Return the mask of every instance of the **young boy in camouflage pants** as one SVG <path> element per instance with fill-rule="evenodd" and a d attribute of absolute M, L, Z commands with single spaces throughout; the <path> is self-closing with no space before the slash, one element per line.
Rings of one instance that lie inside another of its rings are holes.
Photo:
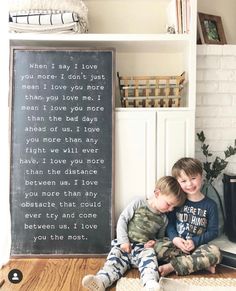
<path fill-rule="evenodd" d="M 112 248 L 102 269 L 95 275 L 88 275 L 83 278 L 82 285 L 90 290 L 102 291 L 113 284 L 116 281 L 121 278 L 126 271 L 132 267 L 136 267 L 139 269 L 144 290 L 155 291 L 160 290 L 158 268 L 157 260 L 155 252 L 153 248 L 144 248 L 144 245 L 147 241 L 165 237 L 164 236 L 166 228 L 168 222 L 166 212 L 173 210 L 175 206 L 184 204 L 186 196 L 176 179 L 170 176 L 167 176 L 160 179 L 157 183 L 154 191 L 154 195 L 148 200 L 141 199 L 137 199 L 130 203 L 121 214 L 117 223 L 117 239 L 112 242 Z"/>
<path fill-rule="evenodd" d="M 175 271 L 179 275 L 186 275 L 196 271 L 206 269 L 215 274 L 215 266 L 221 262 L 221 254 L 219 248 L 212 244 L 207 243 L 217 237 L 218 233 L 218 221 L 217 206 L 215 202 L 201 193 L 202 176 L 203 171 L 201 162 L 196 159 L 190 158 L 182 158 L 173 165 L 172 174 L 177 180 L 181 186 L 182 190 L 188 195 L 184 205 L 176 209 L 169 214 L 169 223 L 167 229 L 167 234 L 169 238 L 155 243 L 155 249 L 158 259 L 169 263 L 160 266 L 158 270 L 161 276 L 165 276 L 170 273 Z"/>

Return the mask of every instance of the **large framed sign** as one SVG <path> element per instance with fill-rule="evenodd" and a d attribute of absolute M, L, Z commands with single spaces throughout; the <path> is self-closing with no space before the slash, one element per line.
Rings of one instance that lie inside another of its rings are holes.
<path fill-rule="evenodd" d="M 113 237 L 113 195 L 114 185 L 113 181 L 114 108 L 114 102 L 115 50 L 109 49 L 12 47 L 11 52 L 11 177 L 10 185 L 11 227 L 12 242 L 11 247 L 11 256 L 29 255 L 104 255 L 110 250 L 110 242 Z"/>

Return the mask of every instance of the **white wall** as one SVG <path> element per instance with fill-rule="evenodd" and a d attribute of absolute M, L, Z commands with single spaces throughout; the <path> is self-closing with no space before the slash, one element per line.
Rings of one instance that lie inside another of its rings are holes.
<path fill-rule="evenodd" d="M 224 30 L 227 42 L 227 44 L 236 44 L 236 35 L 235 31 L 236 25 L 236 1 L 234 0 L 195 0 L 198 1 L 198 11 L 201 12 L 214 15 L 221 16 Z"/>
<path fill-rule="evenodd" d="M 213 153 L 214 157 L 217 155 L 224 158 L 224 152 L 229 145 L 234 145 L 234 141 L 236 138 L 236 45 L 198 45 L 197 50 L 197 97 L 196 120 L 196 132 L 204 131 L 207 139 L 207 143 L 210 145 L 210 149 Z M 236 155 L 228 159 L 229 163 L 226 169 L 226 173 L 236 175 Z M 204 157 L 200 150 L 200 143 L 196 141 L 196 156 L 202 161 L 204 161 Z M 223 192 L 222 176 L 220 176 L 216 184 L 216 185 L 222 196 Z"/>
<path fill-rule="evenodd" d="M 167 10 L 167 6 L 168 2 L 165 0 L 149 0 L 145 1 L 141 0 L 115 0 L 111 1 L 107 0 L 83 0 L 88 8 L 89 28 L 89 33 L 100 33 L 101 31 L 104 33 L 162 33 L 166 31 L 166 20 L 165 15 Z"/>

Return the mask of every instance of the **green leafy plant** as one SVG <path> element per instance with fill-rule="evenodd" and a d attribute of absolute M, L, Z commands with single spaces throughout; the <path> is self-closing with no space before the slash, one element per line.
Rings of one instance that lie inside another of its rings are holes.
<path fill-rule="evenodd" d="M 199 132 L 201 133 L 197 133 L 198 140 L 199 140 L 201 144 L 201 148 L 202 152 L 205 157 L 205 162 L 203 162 L 203 168 L 205 172 L 205 176 L 206 180 L 204 185 L 203 186 L 202 190 L 204 189 L 205 194 L 207 197 L 210 186 L 213 189 L 218 199 L 220 208 L 222 215 L 224 224 L 225 226 L 225 217 L 223 205 L 220 194 L 219 193 L 212 183 L 222 172 L 226 167 L 227 167 L 228 163 L 227 159 L 232 156 L 236 154 L 236 141 L 235 139 L 234 146 L 228 146 L 226 150 L 224 152 L 224 158 L 221 158 L 217 156 L 215 158 L 211 157 L 214 155 L 210 152 L 209 146 L 210 145 L 206 143 L 206 139 L 205 135 L 203 131 Z"/>
<path fill-rule="evenodd" d="M 213 155 L 209 150 L 209 144 L 206 144 L 206 139 L 205 135 L 203 131 L 199 132 L 201 133 L 197 133 L 198 140 L 199 140 L 201 144 L 201 148 L 202 152 L 205 157 L 206 161 L 204 162 L 203 163 L 203 168 L 206 174 L 206 180 L 208 183 L 212 183 L 222 172 L 226 167 L 228 163 L 227 159 L 232 156 L 236 154 L 236 138 L 235 141 L 234 146 L 228 146 L 226 150 L 224 152 L 225 157 L 223 158 L 216 156 L 214 160 L 210 162 L 209 158 Z"/>

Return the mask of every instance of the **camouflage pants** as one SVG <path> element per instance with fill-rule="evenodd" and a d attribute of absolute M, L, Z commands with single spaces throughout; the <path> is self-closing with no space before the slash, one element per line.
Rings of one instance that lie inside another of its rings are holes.
<path fill-rule="evenodd" d="M 165 238 L 157 241 L 154 248 L 157 255 L 158 261 L 162 261 L 166 263 L 171 263 L 171 264 L 178 275 L 187 275 L 194 272 L 205 269 L 220 263 L 222 257 L 220 250 L 217 246 L 210 244 L 205 244 L 200 246 L 193 251 L 189 254 L 184 253 L 171 242 L 168 238 Z"/>
<path fill-rule="evenodd" d="M 105 288 L 109 287 L 111 285 L 116 281 L 121 278 L 124 273 L 129 269 L 133 267 L 138 268 L 140 272 L 141 279 L 144 287 L 148 280 L 153 280 L 158 281 L 159 277 L 158 272 L 157 258 L 155 252 L 153 248 L 149 248 L 145 249 L 143 244 L 132 244 L 132 250 L 130 254 L 122 251 L 118 245 L 113 246 L 109 254 L 103 267 L 96 275 L 101 279 L 104 284 Z"/>

